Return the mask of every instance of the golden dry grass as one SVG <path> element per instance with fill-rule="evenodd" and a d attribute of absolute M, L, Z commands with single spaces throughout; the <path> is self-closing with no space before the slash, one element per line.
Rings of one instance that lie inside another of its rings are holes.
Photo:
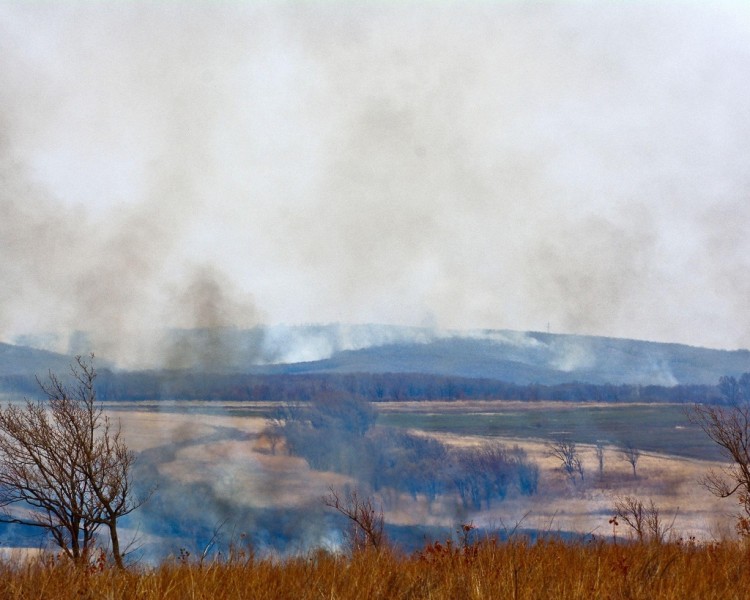
<path fill-rule="evenodd" d="M 390 551 L 363 553 L 350 557 L 335 556 L 322 552 L 284 561 L 241 558 L 232 562 L 214 562 L 201 565 L 169 561 L 153 569 L 133 568 L 122 571 L 107 568 L 85 571 L 55 562 L 0 563 L 0 599 L 14 600 L 91 598 L 160 600 L 207 599 L 360 599 L 455 598 L 580 599 L 598 598 L 629 599 L 746 598 L 750 583 L 750 550 L 747 545 L 731 542 L 699 546 L 687 543 L 658 545 L 615 545 L 606 543 L 568 544 L 553 540 L 532 544 L 516 541 L 503 544 L 487 542 L 457 550 L 436 545 L 416 556 L 403 556 Z"/>

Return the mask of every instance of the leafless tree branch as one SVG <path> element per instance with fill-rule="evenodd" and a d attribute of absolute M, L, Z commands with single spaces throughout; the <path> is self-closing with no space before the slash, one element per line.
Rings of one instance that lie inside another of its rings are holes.
<path fill-rule="evenodd" d="M 97 401 L 94 385 L 96 376 L 92 354 L 89 361 L 77 356 L 75 365 L 71 367 L 72 384 L 66 385 L 51 371 L 46 381 L 37 380 L 46 397 L 44 402 L 27 401 L 24 407 L 9 405 L 0 411 L 0 505 L 6 510 L 0 520 L 44 528 L 64 553 L 76 562 L 86 561 L 93 546 L 96 531 L 102 526 L 108 527 L 114 561 L 119 568 L 123 566 L 116 521 L 140 506 L 145 499 L 134 498 L 130 471 L 136 458 L 123 441 L 119 424 L 115 428 Z M 11 514 L 11 506 L 21 508 Z"/>
<path fill-rule="evenodd" d="M 342 495 L 331 486 L 329 492 L 323 499 L 325 505 L 334 509 L 349 519 L 351 525 L 350 536 L 350 542 L 354 551 L 370 548 L 377 550 L 382 548 L 385 540 L 384 533 L 384 518 L 382 508 L 376 509 L 371 498 L 361 498 L 355 489 Z"/>
<path fill-rule="evenodd" d="M 745 397 L 743 391 L 747 386 L 750 375 L 744 374 L 740 380 L 740 385 L 732 378 L 721 378 L 720 387 L 728 402 L 728 406 L 707 405 L 699 404 L 695 405 L 689 415 L 690 420 L 701 428 L 710 439 L 718 445 L 722 455 L 727 461 L 728 465 L 718 470 L 712 469 L 700 481 L 710 492 L 719 497 L 725 498 L 736 495 L 742 508 L 742 514 L 738 516 L 737 530 L 742 535 L 750 535 L 750 399 Z"/>
<path fill-rule="evenodd" d="M 547 450 L 550 455 L 560 460 L 562 470 L 567 476 L 571 483 L 575 484 L 578 477 L 582 483 L 584 479 L 584 472 L 582 462 L 575 442 L 571 440 L 562 438 L 547 444 Z"/>

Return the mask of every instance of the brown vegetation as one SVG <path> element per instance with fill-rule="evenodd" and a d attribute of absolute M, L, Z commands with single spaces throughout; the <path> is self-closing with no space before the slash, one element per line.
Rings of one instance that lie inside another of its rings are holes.
<path fill-rule="evenodd" d="M 108 569 L 102 561 L 85 570 L 72 568 L 67 561 L 42 560 L 30 563 L 0 563 L 0 599 L 60 598 L 168 599 L 199 598 L 212 599 L 403 598 L 636 598 L 663 599 L 708 598 L 744 598 L 750 583 L 750 546 L 729 542 L 699 546 L 691 542 L 663 544 L 614 544 L 602 542 L 568 544 L 552 540 L 531 544 L 519 539 L 505 543 L 486 541 L 470 545 L 433 543 L 416 555 L 404 556 L 390 550 L 358 552 L 349 557 L 320 552 L 287 560 L 257 559 L 251 554 L 236 553 L 225 561 L 199 563 L 185 559 L 168 561 L 155 568 Z"/>

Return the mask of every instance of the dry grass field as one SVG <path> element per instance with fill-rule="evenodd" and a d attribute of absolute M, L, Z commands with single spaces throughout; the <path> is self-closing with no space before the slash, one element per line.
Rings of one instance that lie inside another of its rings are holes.
<path fill-rule="evenodd" d="M 520 599 L 579 599 L 602 598 L 630 600 L 745 599 L 750 588 L 750 551 L 747 546 L 729 542 L 706 545 L 680 544 L 650 545 L 645 544 L 569 543 L 548 540 L 532 544 L 519 540 L 498 544 L 487 541 L 460 547 L 433 545 L 418 554 L 407 556 L 388 550 L 365 552 L 346 557 L 320 552 L 281 561 L 237 555 L 231 560 L 200 563 L 174 560 L 152 568 L 132 568 L 120 571 L 96 564 L 85 570 L 52 560 L 21 563 L 0 562 L 0 600 L 65 599 L 157 600 L 306 599 Z"/>
<path fill-rule="evenodd" d="M 697 482 L 715 462 L 644 451 L 637 465 L 637 479 L 617 446 L 605 446 L 604 476 L 600 478 L 593 446 L 584 444 L 579 446 L 586 474 L 585 484 L 574 487 L 567 482 L 542 439 L 420 432 L 437 438 L 449 445 L 477 445 L 491 440 L 522 447 L 541 468 L 540 493 L 532 497 L 510 498 L 480 512 L 467 512 L 446 500 L 429 503 L 421 498 L 385 491 L 375 498 L 384 508 L 386 522 L 397 525 L 427 525 L 452 529 L 457 522 L 471 522 L 487 530 L 521 527 L 550 533 L 571 532 L 606 537 L 612 534 L 609 522 L 616 498 L 628 495 L 655 502 L 665 519 L 675 522 L 673 530 L 679 537 L 708 541 L 722 539 L 732 533 L 734 505 L 713 496 Z M 243 505 L 257 507 L 296 507 L 319 500 L 330 486 L 341 487 L 350 481 L 340 474 L 310 470 L 305 460 L 285 454 L 283 448 L 273 455 L 258 437 L 266 421 L 258 417 L 173 412 L 119 411 L 114 415 L 121 420 L 126 438 L 134 451 L 157 450 L 161 447 L 173 449 L 158 466 L 160 476 L 184 483 L 203 482 L 211 487 L 215 495 Z M 451 404 L 445 407 L 435 406 L 439 410 L 465 410 L 470 407 Z M 481 403 L 472 403 L 471 410 L 483 410 Z M 517 411 L 518 403 L 505 403 Z M 408 404 L 394 409 L 410 410 Z"/>
<path fill-rule="evenodd" d="M 559 470 L 543 439 L 417 431 L 452 445 L 478 445 L 491 440 L 522 447 L 541 468 L 540 494 L 530 497 L 510 497 L 481 511 L 467 513 L 446 499 L 428 503 L 425 499 L 384 492 L 373 498 L 383 506 L 385 519 L 389 525 L 434 525 L 454 532 L 457 523 L 473 523 L 478 529 L 462 542 L 459 536 L 425 543 L 421 551 L 410 553 L 390 544 L 383 550 L 350 554 L 330 548 L 288 554 L 282 557 L 232 545 L 201 560 L 198 553 L 175 553 L 152 564 L 137 561 L 121 572 L 96 559 L 86 568 L 76 568 L 50 554 L 7 552 L 0 556 L 0 599 L 226 599 L 495 598 L 534 599 L 599 598 L 626 599 L 745 598 L 750 585 L 750 545 L 732 539 L 732 506 L 713 498 L 696 482 L 712 462 L 654 452 L 643 452 L 637 466 L 637 479 L 616 445 L 605 447 L 604 474 L 600 477 L 593 445 L 580 444 L 586 477 L 583 484 L 572 486 Z M 113 416 L 121 421 L 128 444 L 153 462 L 159 477 L 179 485 L 203 484 L 214 498 L 225 498 L 235 506 L 292 510 L 321 499 L 329 485 L 342 487 L 349 481 L 339 474 L 311 470 L 305 461 L 280 451 L 273 455 L 260 436 L 266 421 L 256 416 L 192 412 L 156 412 L 119 409 Z M 655 500 L 666 522 L 674 525 L 674 535 L 666 544 L 635 543 L 621 524 L 613 544 L 611 519 L 615 500 L 626 495 Z M 509 541 L 498 541 L 479 531 L 512 534 Z M 523 532 L 528 529 L 546 534 L 532 542 Z M 567 542 L 556 535 L 565 532 Z"/>

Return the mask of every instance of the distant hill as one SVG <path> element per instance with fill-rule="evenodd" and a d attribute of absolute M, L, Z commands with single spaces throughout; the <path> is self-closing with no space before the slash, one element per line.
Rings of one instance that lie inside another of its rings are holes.
<path fill-rule="evenodd" d="M 294 373 L 347 373 L 364 372 L 423 373 L 462 377 L 495 379 L 521 384 L 535 383 L 554 384 L 576 381 L 594 383 L 675 385 L 680 384 L 715 384 L 720 376 L 750 371 L 750 351 L 726 351 L 679 345 L 600 337 L 553 334 L 507 332 L 510 336 L 504 337 L 502 332 L 493 332 L 495 336 L 486 338 L 456 336 L 422 343 L 400 343 L 334 352 L 331 357 L 323 360 L 267 367 L 262 371 Z"/>
<path fill-rule="evenodd" d="M 0 376 L 29 375 L 37 375 L 41 378 L 45 377 L 50 370 L 60 374 L 69 372 L 71 364 L 75 358 L 56 353 L 25 346 L 13 345 L 0 342 Z"/>
<path fill-rule="evenodd" d="M 303 326 L 278 326 L 250 329 L 178 330 L 171 333 L 165 366 L 200 372 L 271 374 L 419 373 L 460 377 L 494 379 L 519 384 L 556 384 L 574 381 L 595 383 L 675 385 L 680 384 L 715 384 L 720 376 L 750 371 L 750 351 L 726 351 L 681 345 L 602 337 L 502 330 L 452 331 L 413 327 L 332 324 Z"/>
<path fill-rule="evenodd" d="M 176 369 L 195 373 L 289 374 L 412 373 L 498 380 L 522 385 L 533 383 L 551 385 L 569 382 L 658 385 L 699 384 L 714 385 L 720 376 L 727 374 L 737 375 L 750 370 L 750 350 L 727 351 L 674 344 L 602 337 L 502 330 L 450 331 L 408 327 L 368 325 L 316 325 L 312 326 L 282 326 L 249 329 L 177 330 L 167 334 L 163 363 L 153 365 L 152 369 Z M 0 376 L 46 374 L 49 369 L 59 373 L 67 372 L 71 357 L 23 346 L 0 344 Z M 99 367 L 107 365 L 106 356 L 96 362 Z"/>

